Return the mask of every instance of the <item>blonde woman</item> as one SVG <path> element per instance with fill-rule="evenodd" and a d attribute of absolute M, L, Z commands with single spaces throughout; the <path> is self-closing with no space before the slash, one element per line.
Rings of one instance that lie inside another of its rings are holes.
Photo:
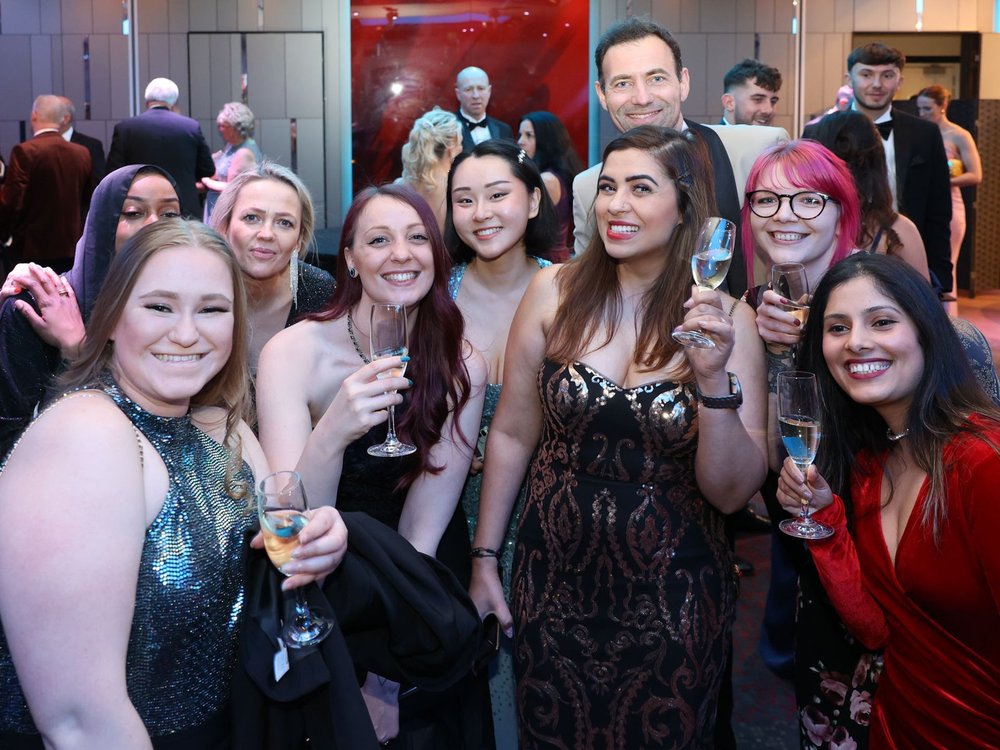
<path fill-rule="evenodd" d="M 437 221 L 439 230 L 443 231 L 447 209 L 447 177 L 453 160 L 462 150 L 461 126 L 455 114 L 436 107 L 416 120 L 410 133 L 408 141 L 402 148 L 403 173 L 398 182 L 408 185 L 418 192 L 429 204 Z"/>

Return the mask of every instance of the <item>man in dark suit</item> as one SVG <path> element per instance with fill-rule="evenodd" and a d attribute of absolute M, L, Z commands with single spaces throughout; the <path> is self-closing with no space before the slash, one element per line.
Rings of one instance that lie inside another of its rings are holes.
<path fill-rule="evenodd" d="M 152 164 L 167 170 L 175 180 L 183 214 L 197 218 L 203 216 L 196 182 L 215 173 L 215 165 L 199 124 L 194 120 L 171 111 L 179 96 L 178 86 L 167 78 L 156 78 L 151 81 L 145 91 L 147 110 L 140 115 L 119 122 L 115 127 L 107 162 L 108 171 L 130 164 Z"/>
<path fill-rule="evenodd" d="M 947 159 L 940 131 L 936 125 L 900 111 L 892 107 L 893 98 L 902 82 L 905 57 L 901 52 L 878 42 L 854 49 L 847 58 L 848 74 L 854 94 L 853 108 L 873 120 L 882 134 L 890 183 L 898 211 L 914 222 L 924 242 L 929 267 L 943 299 L 953 299 L 950 249 L 951 194 Z M 808 138 L 812 128 L 807 127 L 803 135 Z"/>
<path fill-rule="evenodd" d="M 501 139 L 514 140 L 511 128 L 505 123 L 487 115 L 486 110 L 491 96 L 491 86 L 486 72 L 476 67 L 468 67 L 457 73 L 455 90 L 460 106 L 456 114 L 462 126 L 464 152 L 470 151 L 481 142 L 491 139 Z"/>
<path fill-rule="evenodd" d="M 680 105 L 689 94 L 689 73 L 682 63 L 679 45 L 667 30 L 650 20 L 631 17 L 609 29 L 599 41 L 594 55 L 599 78 L 594 85 L 601 105 L 608 113 L 617 129 L 623 133 L 640 125 L 653 125 L 681 130 L 691 130 L 702 138 L 709 151 L 715 179 L 715 191 L 719 215 L 739 225 L 741 204 L 727 151 L 719 137 L 710 127 L 683 118 Z M 577 255 L 585 251 L 594 230 L 592 211 L 600 168 L 599 164 L 579 174 L 573 182 L 573 200 L 575 251 Z M 746 275 L 739 235 L 737 231 L 736 247 L 727 278 L 729 293 L 739 298 L 746 289 Z"/>
<path fill-rule="evenodd" d="M 69 142 L 78 144 L 86 148 L 90 154 L 92 167 L 92 180 L 94 188 L 103 179 L 107 172 L 107 168 L 103 142 L 98 139 L 85 134 L 75 129 L 75 107 L 72 101 L 67 97 L 60 97 L 65 109 L 64 116 L 60 128 L 63 138 Z"/>
<path fill-rule="evenodd" d="M 7 173 L 0 194 L 0 236 L 9 234 L 13 241 L 4 253 L 4 264 L 11 269 L 17 262 L 37 262 L 61 272 L 71 268 L 76 243 L 82 232 L 84 215 L 82 209 L 88 190 L 92 189 L 90 156 L 84 147 L 66 142 L 60 137 L 59 130 L 64 108 L 59 96 L 43 95 L 35 99 L 31 115 L 33 138 L 13 148 Z"/>

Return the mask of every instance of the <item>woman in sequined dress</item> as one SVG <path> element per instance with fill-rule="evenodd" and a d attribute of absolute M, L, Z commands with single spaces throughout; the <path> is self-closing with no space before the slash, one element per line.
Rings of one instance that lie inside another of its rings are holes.
<path fill-rule="evenodd" d="M 711 172 L 705 147 L 694 137 L 655 127 L 638 127 L 607 147 L 594 209 L 597 228 L 590 250 L 572 264 L 540 270 L 531 283 L 512 324 L 506 355 L 504 387 L 489 438 L 476 547 L 495 549 L 501 544 L 519 484 L 511 479 L 528 472 L 528 495 L 515 546 L 512 613 L 505 603 L 495 558 L 474 558 L 471 592 L 482 614 L 493 612 L 513 632 L 521 747 L 621 748 L 656 747 L 710 748 L 713 743 L 717 698 L 724 674 L 737 590 L 723 524 L 724 514 L 741 508 L 763 480 L 766 408 L 764 366 L 749 307 L 718 292 L 691 291 L 690 258 L 699 230 L 713 210 Z M 683 349 L 669 335 L 677 328 L 704 330 L 718 342 L 715 349 Z"/>
<path fill-rule="evenodd" d="M 445 238 L 455 262 L 448 287 L 462 313 L 468 340 L 486 359 L 489 373 L 477 448 L 471 473 L 464 486 L 461 500 L 471 538 L 478 518 L 485 440 L 500 396 L 504 353 L 511 320 L 529 282 L 541 268 L 552 265 L 535 254 L 554 245 L 556 240 L 557 218 L 538 169 L 522 150 L 508 142 L 490 139 L 457 159 L 448 181 L 449 204 Z M 513 665 L 509 639 L 504 641 L 490 673 L 490 691 L 495 735 L 498 748 L 516 748 L 516 719 L 514 709 Z M 505 592 L 508 597 L 514 538 L 523 502 L 523 485 L 499 555 Z"/>
<path fill-rule="evenodd" d="M 266 455 L 273 464 L 298 467 L 311 499 L 345 510 L 362 511 L 392 527 L 421 552 L 438 558 L 467 581 L 469 542 L 458 500 L 470 466 L 482 408 L 486 371 L 482 357 L 464 340 L 462 316 L 447 290 L 449 258 L 427 202 L 406 185 L 387 185 L 360 192 L 345 217 L 336 272 L 336 291 L 326 310 L 277 334 L 262 351 L 257 382 L 259 433 Z M 397 356 L 370 361 L 369 332 L 371 306 L 376 303 L 403 304 L 407 310 L 410 360 L 404 377 L 376 377 L 403 364 Z M 362 689 L 380 741 L 426 729 L 427 723 L 404 708 L 401 718 L 397 684 L 369 674 Z M 418 451 L 404 458 L 369 457 L 367 447 L 381 443 L 386 435 L 387 407 L 395 402 L 399 439 L 415 445 Z M 464 747 L 450 735 L 434 735 L 426 747 Z M 443 708 L 460 720 L 457 704 Z"/>
<path fill-rule="evenodd" d="M 244 596 L 245 534 L 255 519 L 251 497 L 254 479 L 268 471 L 262 451 L 241 417 L 247 392 L 245 299 L 239 266 L 222 238 L 199 223 L 170 218 L 143 229 L 114 258 L 88 324 L 88 336 L 62 382 L 68 392 L 36 419 L 12 451 L 0 477 L 0 610 L 4 637 L 0 639 L 0 747 L 79 747 L 214 750 L 228 746 L 230 677 L 236 664 L 238 628 Z M 303 585 L 333 571 L 346 549 L 346 532 L 335 510 L 320 507 L 302 532 L 297 568 L 284 587 Z"/>

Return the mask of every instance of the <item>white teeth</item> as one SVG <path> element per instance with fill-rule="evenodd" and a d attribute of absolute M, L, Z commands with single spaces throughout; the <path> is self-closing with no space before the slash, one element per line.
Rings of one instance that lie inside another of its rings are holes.
<path fill-rule="evenodd" d="M 639 231 L 639 228 L 637 226 L 629 225 L 612 224 L 610 228 L 613 232 L 620 233 L 634 233 Z"/>
<path fill-rule="evenodd" d="M 398 273 L 383 274 L 383 278 L 389 281 L 398 282 L 408 281 L 416 278 L 417 274 L 416 272 L 400 272 Z"/>
<path fill-rule="evenodd" d="M 199 354 L 183 355 L 154 354 L 154 356 L 159 360 L 165 362 L 190 362 L 199 360 L 203 355 Z"/>
<path fill-rule="evenodd" d="M 781 241 L 797 241 L 805 237 L 807 235 L 800 233 L 784 233 L 774 232 L 772 234 L 775 239 Z"/>
<path fill-rule="evenodd" d="M 474 231 L 475 236 L 480 238 L 484 238 L 492 236 L 501 231 L 501 227 L 491 227 Z"/>
<path fill-rule="evenodd" d="M 887 362 L 869 362 L 867 363 L 853 363 L 848 366 L 849 372 L 852 374 L 869 374 L 886 370 L 891 365 Z"/>

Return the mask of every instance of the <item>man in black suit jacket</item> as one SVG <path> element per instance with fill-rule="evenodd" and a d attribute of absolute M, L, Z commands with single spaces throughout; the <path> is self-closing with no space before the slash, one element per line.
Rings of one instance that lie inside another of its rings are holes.
<path fill-rule="evenodd" d="M 87 190 L 91 188 L 90 157 L 85 148 L 65 141 L 58 135 L 64 106 L 57 95 L 43 95 L 36 98 L 31 115 L 33 138 L 13 148 L 7 175 L 0 192 L 0 237 L 9 234 L 13 243 L 4 253 L 4 263 L 9 269 L 19 262 L 37 262 L 51 267 L 58 272 L 68 270 L 72 263 L 76 243 L 82 233 L 83 223 L 82 207 Z"/>
<path fill-rule="evenodd" d="M 726 150 L 719 137 L 710 127 L 682 118 L 681 103 L 687 98 L 689 90 L 688 68 L 683 67 L 679 45 L 666 29 L 649 20 L 631 17 L 609 29 L 600 39 L 595 52 L 595 62 L 600 77 L 595 86 L 599 100 L 618 130 L 623 133 L 640 125 L 653 125 L 681 130 L 691 130 L 702 138 L 709 151 L 713 169 L 719 215 L 739 225 L 741 202 L 737 192 L 732 166 Z M 591 219 L 600 168 L 599 164 L 581 173 L 573 181 L 573 199 L 575 254 L 585 251 L 594 230 Z M 727 278 L 729 293 L 739 298 L 746 289 L 747 283 L 740 238 L 737 231 L 736 247 Z"/>
<path fill-rule="evenodd" d="M 178 85 L 166 78 L 156 78 L 147 86 L 145 94 L 147 110 L 140 115 L 119 122 L 115 127 L 107 162 L 108 171 L 130 164 L 152 164 L 167 170 L 175 180 L 183 214 L 197 218 L 201 217 L 202 211 L 196 182 L 215 173 L 215 166 L 211 153 L 197 121 L 171 111 L 179 96 Z"/>
<path fill-rule="evenodd" d="M 63 138 L 69 142 L 80 145 L 87 149 L 91 156 L 92 174 L 92 186 L 87 196 L 87 202 L 84 207 L 85 213 L 89 208 L 90 195 L 107 173 L 106 159 L 102 141 L 85 134 L 75 129 L 75 107 L 72 101 L 67 97 L 60 97 L 65 109 L 60 129 Z"/>
<path fill-rule="evenodd" d="M 462 126 L 464 152 L 470 151 L 481 142 L 491 139 L 502 139 L 513 140 L 512 130 L 507 124 L 485 114 L 490 99 L 491 87 L 488 76 L 482 69 L 475 67 L 468 67 L 457 73 L 455 90 L 460 106 L 456 113 Z"/>
<path fill-rule="evenodd" d="M 907 114 L 892 107 L 892 100 L 902 82 L 905 57 L 902 52 L 879 43 L 874 43 L 852 50 L 847 61 L 849 79 L 854 92 L 853 108 L 867 116 L 875 122 L 883 136 L 890 182 L 898 211 L 914 222 L 924 242 L 928 264 L 943 297 L 953 299 L 951 292 L 952 279 L 950 251 L 951 192 L 947 158 L 939 128 L 932 123 Z M 802 135 L 809 137 L 810 127 Z"/>

